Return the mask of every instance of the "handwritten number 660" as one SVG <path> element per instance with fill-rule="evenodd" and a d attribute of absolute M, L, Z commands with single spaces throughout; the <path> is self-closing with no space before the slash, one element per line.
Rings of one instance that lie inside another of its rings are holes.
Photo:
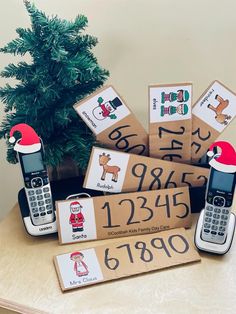
<path fill-rule="evenodd" d="M 130 125 L 126 125 L 115 128 L 108 136 L 111 141 L 116 141 L 115 146 L 118 149 L 123 150 L 126 152 L 132 152 L 130 151 L 135 150 L 137 151 L 140 147 L 140 150 L 138 154 L 141 155 L 143 154 L 146 148 L 144 144 L 138 144 L 130 147 L 129 138 L 137 137 L 138 135 L 134 133 L 127 135 L 123 135 L 122 133 L 122 129 L 130 128 Z"/>

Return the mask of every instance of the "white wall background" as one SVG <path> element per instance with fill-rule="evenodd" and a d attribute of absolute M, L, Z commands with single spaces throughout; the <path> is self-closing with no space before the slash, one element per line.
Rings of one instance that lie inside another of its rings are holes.
<path fill-rule="evenodd" d="M 143 124 L 147 127 L 147 86 L 151 83 L 164 83 L 193 81 L 194 87 L 194 96 L 195 100 L 214 79 L 220 80 L 236 92 L 236 2 L 232 0 L 219 1 L 209 0 L 113 0 L 70 0 L 66 1 L 50 0 L 34 0 L 37 7 L 49 14 L 56 14 L 63 18 L 72 19 L 79 13 L 85 14 L 89 20 L 88 32 L 98 37 L 99 43 L 94 51 L 101 65 L 110 71 L 110 78 L 108 83 L 112 83 L 123 96 Z M 18 166 L 9 165 L 5 160 L 6 148 L 3 139 L 0 143 L 0 217 L 4 216 L 16 202 L 18 190 L 22 187 L 20 172 Z M 0 47 L 16 37 L 15 31 L 16 27 L 29 27 L 29 20 L 22 0 L 9 0 L 0 2 Z M 230 140 L 236 146 L 236 120 L 227 129 L 222 135 L 221 139 Z M 0 54 L 0 70 L 9 63 L 18 60 L 15 56 Z M 0 106 L 0 120 L 4 117 L 3 106 Z M 6 81 L 0 78 L 0 86 L 4 85 Z"/>

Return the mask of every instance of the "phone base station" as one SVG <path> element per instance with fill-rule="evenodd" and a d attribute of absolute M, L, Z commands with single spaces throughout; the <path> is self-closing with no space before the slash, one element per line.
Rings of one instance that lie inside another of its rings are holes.
<path fill-rule="evenodd" d="M 84 177 L 80 176 L 78 177 L 70 178 L 57 181 L 52 181 L 51 184 L 52 197 L 54 202 L 58 200 L 62 200 L 67 199 L 68 195 L 81 193 L 85 193 L 91 196 L 100 196 L 104 194 L 100 191 L 96 191 L 83 188 Z M 22 219 L 26 230 L 29 235 L 34 236 L 41 236 L 49 234 L 57 233 L 57 225 L 56 220 L 50 223 L 43 224 L 37 226 L 33 224 L 30 217 L 28 204 L 25 190 L 24 188 L 19 191 L 18 196 L 18 201 L 20 209 Z M 197 193 L 201 195 L 202 191 Z M 55 217 L 56 219 L 56 214 Z"/>
<path fill-rule="evenodd" d="M 214 254 L 222 255 L 226 254 L 229 250 L 233 241 L 234 234 L 235 230 L 236 220 L 235 214 L 231 213 L 228 227 L 228 233 L 225 242 L 222 244 L 218 244 L 209 242 L 202 240 L 201 234 L 202 232 L 203 221 L 204 213 L 204 209 L 203 209 L 200 214 L 195 231 L 194 241 L 197 248 L 202 251 L 208 252 Z"/>

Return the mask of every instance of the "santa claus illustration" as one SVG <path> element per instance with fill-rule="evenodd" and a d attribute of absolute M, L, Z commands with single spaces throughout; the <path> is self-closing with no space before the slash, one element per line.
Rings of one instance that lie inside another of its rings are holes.
<path fill-rule="evenodd" d="M 73 252 L 72 254 L 71 252 L 70 258 L 73 262 L 74 260 L 74 270 L 77 276 L 79 276 L 79 277 L 88 275 L 89 271 L 88 272 L 88 267 L 84 261 L 83 262 L 84 257 L 83 253 L 79 252 Z"/>
<path fill-rule="evenodd" d="M 160 114 L 162 118 L 164 115 L 172 115 L 178 113 L 176 114 L 182 115 L 186 115 L 188 112 L 188 108 L 187 104 L 181 104 L 177 106 L 166 106 L 162 105 L 160 108 L 161 111 Z"/>
<path fill-rule="evenodd" d="M 172 92 L 168 93 L 162 92 L 161 95 L 161 103 L 164 103 L 168 101 L 171 102 L 175 101 L 180 102 L 187 102 L 189 100 L 189 96 L 190 96 L 188 91 L 186 90 L 181 89 L 177 91 L 177 93 Z"/>
<path fill-rule="evenodd" d="M 69 223 L 70 223 L 72 227 L 72 231 L 75 232 L 80 232 L 84 230 L 83 224 L 85 220 L 83 215 L 81 211 L 82 207 L 83 208 L 81 204 L 77 201 L 75 201 L 70 204 L 70 208 L 71 214 L 69 219 Z"/>
<path fill-rule="evenodd" d="M 105 102 L 104 101 L 102 97 L 99 97 L 97 101 L 98 101 L 98 106 L 94 108 L 92 112 L 94 117 L 98 120 L 103 120 L 107 118 L 112 119 L 116 119 L 117 117 L 115 113 L 114 113 L 117 109 L 118 107 L 122 106 L 122 104 L 121 100 L 117 97 L 116 97 L 112 100 Z"/>

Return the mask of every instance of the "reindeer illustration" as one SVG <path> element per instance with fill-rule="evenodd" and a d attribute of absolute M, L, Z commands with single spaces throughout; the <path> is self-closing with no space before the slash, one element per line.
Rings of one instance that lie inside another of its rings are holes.
<path fill-rule="evenodd" d="M 112 175 L 112 181 L 117 182 L 118 178 L 118 173 L 121 169 L 117 166 L 111 166 L 106 164 L 111 160 L 110 155 L 111 154 L 107 154 L 107 156 L 104 152 L 102 155 L 99 155 L 99 163 L 103 168 L 103 173 L 101 177 L 101 180 L 105 180 L 106 175 L 107 173 L 111 173 Z"/>
<path fill-rule="evenodd" d="M 210 104 L 208 104 L 208 108 L 214 111 L 216 114 L 215 118 L 218 123 L 226 125 L 228 124 L 228 121 L 226 120 L 230 120 L 232 117 L 230 115 L 224 114 L 222 113 L 224 109 L 226 109 L 227 108 L 229 104 L 229 100 L 224 100 L 221 96 L 217 95 L 216 94 L 215 99 L 219 102 L 218 106 L 215 107 Z"/>

